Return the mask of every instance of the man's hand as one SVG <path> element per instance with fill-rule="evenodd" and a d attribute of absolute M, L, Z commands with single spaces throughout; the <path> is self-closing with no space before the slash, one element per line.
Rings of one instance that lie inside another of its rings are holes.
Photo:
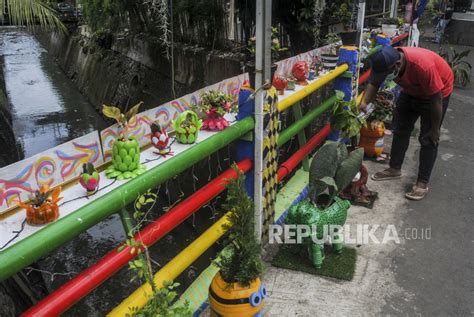
<path fill-rule="evenodd" d="M 440 136 L 440 130 L 438 129 L 432 129 L 424 136 L 427 138 L 429 138 L 434 145 L 438 145 Z"/>

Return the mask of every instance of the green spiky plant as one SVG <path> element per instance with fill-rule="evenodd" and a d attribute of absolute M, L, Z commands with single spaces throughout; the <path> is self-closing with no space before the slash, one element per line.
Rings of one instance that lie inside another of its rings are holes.
<path fill-rule="evenodd" d="M 470 82 L 470 77 L 472 68 L 472 64 L 463 59 L 469 55 L 470 51 L 469 49 L 459 53 L 451 46 L 451 53 L 449 52 L 442 53 L 440 54 L 447 62 L 450 66 L 454 74 L 455 84 L 465 88 Z"/>
<path fill-rule="evenodd" d="M 245 175 L 234 163 L 233 168 L 238 174 L 237 180 L 229 179 L 227 185 L 228 191 L 226 203 L 224 209 L 233 211 L 229 217 L 229 224 L 222 226 L 226 232 L 225 247 L 220 256 L 214 263 L 219 267 L 222 278 L 226 283 L 239 283 L 243 286 L 248 286 L 257 279 L 264 269 L 264 265 L 261 259 L 261 247 L 257 242 L 255 237 L 254 222 L 254 205 L 252 200 L 247 194 L 245 190 Z"/>
<path fill-rule="evenodd" d="M 106 169 L 106 174 L 107 178 L 115 178 L 118 180 L 133 178 L 145 172 L 145 165 L 140 164 L 140 148 L 138 140 L 132 137 L 129 137 L 129 122 L 138 112 L 139 108 L 143 102 L 139 102 L 124 114 L 118 107 L 103 105 L 102 113 L 107 117 L 117 121 L 119 128 L 119 137 L 114 142 L 112 150 L 112 165 Z"/>

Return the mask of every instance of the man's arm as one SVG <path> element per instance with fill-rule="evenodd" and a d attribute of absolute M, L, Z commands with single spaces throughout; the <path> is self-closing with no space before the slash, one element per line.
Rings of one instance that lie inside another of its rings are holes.
<path fill-rule="evenodd" d="M 375 84 L 373 83 L 369 83 L 365 89 L 364 91 L 364 95 L 361 101 L 360 105 L 360 109 L 364 110 L 365 112 L 366 108 L 367 104 L 368 104 L 373 100 L 377 93 L 379 89 L 380 85 Z"/>
<path fill-rule="evenodd" d="M 430 112 L 431 120 L 431 128 L 427 135 L 433 143 L 433 144 L 437 145 L 439 141 L 440 133 L 440 128 L 442 119 L 443 111 L 443 107 L 442 100 L 443 102 L 443 97 L 441 92 L 431 96 L 431 108 Z"/>

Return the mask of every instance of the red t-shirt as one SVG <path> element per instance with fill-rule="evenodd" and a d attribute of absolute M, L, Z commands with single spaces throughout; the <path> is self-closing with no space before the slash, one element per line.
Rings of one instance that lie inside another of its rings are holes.
<path fill-rule="evenodd" d="M 394 79 L 402 88 L 403 92 L 409 95 L 422 98 L 431 96 L 441 91 L 443 96 L 446 97 L 452 93 L 454 85 L 454 76 L 450 67 L 442 57 L 432 51 L 423 48 L 413 47 L 399 47 L 398 49 L 403 52 L 407 61 L 405 71 L 402 77 Z"/>

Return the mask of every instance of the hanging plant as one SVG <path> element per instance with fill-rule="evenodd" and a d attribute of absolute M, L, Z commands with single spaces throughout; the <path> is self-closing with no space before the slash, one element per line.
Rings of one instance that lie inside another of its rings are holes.
<path fill-rule="evenodd" d="M 234 113 L 238 111 L 237 104 L 238 103 L 234 103 L 233 97 L 230 95 L 217 90 L 211 90 L 203 93 L 199 102 L 194 108 L 198 112 L 204 113 L 206 117 L 203 123 L 202 128 L 204 130 L 222 130 L 229 126 L 229 122 L 224 118 L 224 114 L 233 112 Z"/>
<path fill-rule="evenodd" d="M 173 127 L 175 131 L 176 135 L 176 139 L 179 143 L 184 144 L 191 144 L 197 141 L 198 133 L 199 130 L 202 126 L 202 122 L 199 118 L 195 112 L 187 110 L 179 114 L 173 123 Z"/>
<path fill-rule="evenodd" d="M 61 190 L 60 185 L 51 191 L 48 185 L 43 185 L 39 190 L 35 191 L 34 195 L 30 197 L 30 201 L 26 203 L 22 202 L 18 202 L 18 205 L 26 210 L 26 220 L 28 224 L 33 225 L 43 225 L 55 221 L 59 216 L 59 209 L 58 202 L 63 198 L 59 197 Z"/>
<path fill-rule="evenodd" d="M 106 169 L 106 174 L 107 178 L 115 178 L 118 180 L 133 178 L 145 172 L 145 166 L 140 164 L 140 149 L 139 142 L 133 137 L 129 137 L 129 122 L 138 112 L 139 108 L 142 104 L 142 101 L 123 114 L 118 107 L 104 105 L 102 110 L 104 115 L 117 121 L 119 128 L 119 137 L 114 140 L 112 151 L 112 165 Z"/>

